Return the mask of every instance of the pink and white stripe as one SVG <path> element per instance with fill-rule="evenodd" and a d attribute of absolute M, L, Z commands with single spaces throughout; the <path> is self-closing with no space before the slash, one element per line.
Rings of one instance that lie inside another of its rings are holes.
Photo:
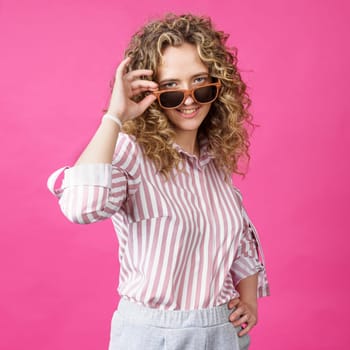
<path fill-rule="evenodd" d="M 240 280 L 256 273 L 259 273 L 258 296 L 267 296 L 269 291 L 264 264 L 264 258 L 258 235 L 242 205 L 242 199 L 238 190 L 231 184 L 224 181 L 223 174 L 218 171 L 211 156 L 207 151 L 205 141 L 201 145 L 201 154 L 199 158 L 186 153 L 178 145 L 174 145 L 183 157 L 184 172 L 174 172 L 168 181 L 158 173 L 153 163 L 143 155 L 141 149 L 131 136 L 120 133 L 117 144 L 113 164 L 85 164 L 70 168 L 66 167 L 55 172 L 49 179 L 49 188 L 60 198 L 59 203 L 64 214 L 71 221 L 82 224 L 92 223 L 111 217 L 119 240 L 120 278 L 118 292 L 124 297 L 150 307 L 173 310 L 178 309 L 185 310 L 212 307 L 227 302 L 238 294 L 235 288 Z M 63 170 L 65 178 L 60 189 L 53 190 L 55 181 Z"/>

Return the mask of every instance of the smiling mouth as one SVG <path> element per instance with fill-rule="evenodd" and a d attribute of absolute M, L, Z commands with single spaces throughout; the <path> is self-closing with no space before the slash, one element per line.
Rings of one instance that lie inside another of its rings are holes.
<path fill-rule="evenodd" d="M 185 115 L 190 115 L 196 112 L 199 108 L 197 107 L 198 108 L 184 109 L 178 109 L 179 112 Z"/>

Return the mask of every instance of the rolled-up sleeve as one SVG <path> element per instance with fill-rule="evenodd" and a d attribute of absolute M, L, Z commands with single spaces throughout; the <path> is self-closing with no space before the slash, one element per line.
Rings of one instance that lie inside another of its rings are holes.
<path fill-rule="evenodd" d="M 242 207 L 243 229 L 236 257 L 231 267 L 231 272 L 233 280 L 235 286 L 237 286 L 241 280 L 257 273 L 258 275 L 258 283 L 257 296 L 262 297 L 270 295 L 269 285 L 266 272 L 264 255 L 257 231 L 248 216 L 245 209 Z"/>
<path fill-rule="evenodd" d="M 48 187 L 59 199 L 59 204 L 64 215 L 71 221 L 76 223 L 85 224 L 103 220 L 110 217 L 119 210 L 128 196 L 132 195 L 137 191 L 140 180 L 140 166 L 139 151 L 137 146 L 133 140 L 127 135 L 120 133 L 118 139 L 112 164 L 83 164 L 72 167 L 66 167 L 59 170 L 52 174 L 48 181 Z M 59 189 L 54 189 L 55 182 L 61 171 L 65 173 L 62 185 Z"/>

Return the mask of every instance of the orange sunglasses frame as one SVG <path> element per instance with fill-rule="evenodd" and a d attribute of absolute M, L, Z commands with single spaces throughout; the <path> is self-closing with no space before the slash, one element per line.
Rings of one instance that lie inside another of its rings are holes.
<path fill-rule="evenodd" d="M 191 96 L 193 100 L 197 103 L 202 105 L 211 103 L 217 99 L 220 90 L 221 84 L 220 80 L 219 82 L 205 84 L 200 86 L 196 86 L 195 88 L 189 89 L 177 89 L 161 90 L 153 92 L 153 93 L 157 98 L 159 105 L 164 109 L 173 109 L 177 108 L 182 105 L 188 96 Z M 216 96 L 215 97 L 212 101 L 203 103 L 198 101 L 195 97 L 194 95 L 194 91 L 199 88 L 207 87 L 208 86 L 216 86 L 217 88 Z M 164 107 L 161 102 L 160 100 L 160 96 L 162 93 L 166 93 L 167 92 L 183 92 L 184 96 L 180 104 L 179 104 L 174 107 Z"/>

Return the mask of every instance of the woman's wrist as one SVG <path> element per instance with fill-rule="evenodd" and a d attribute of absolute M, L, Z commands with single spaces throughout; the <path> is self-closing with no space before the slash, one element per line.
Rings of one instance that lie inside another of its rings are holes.
<path fill-rule="evenodd" d="M 114 114 L 108 112 L 103 115 L 102 120 L 110 120 L 112 121 L 119 126 L 120 130 L 122 127 L 122 123 L 123 123 L 121 119 L 117 116 Z"/>

